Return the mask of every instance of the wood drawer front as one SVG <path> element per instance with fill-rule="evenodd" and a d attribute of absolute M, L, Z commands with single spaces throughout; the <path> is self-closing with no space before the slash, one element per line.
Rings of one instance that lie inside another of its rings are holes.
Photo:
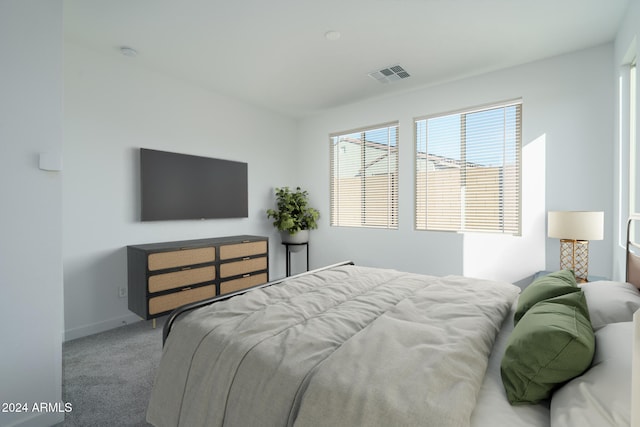
<path fill-rule="evenodd" d="M 222 278 L 234 276 L 261 270 L 267 269 L 267 257 L 260 257 L 239 261 L 220 264 L 220 277 Z"/>
<path fill-rule="evenodd" d="M 216 276 L 215 266 L 209 266 L 197 268 L 189 269 L 173 272 L 160 274 L 149 276 L 148 283 L 148 289 L 150 293 L 158 292 L 170 289 L 172 289 L 214 280 Z"/>
<path fill-rule="evenodd" d="M 175 309 L 176 308 L 185 304 L 213 297 L 216 295 L 216 289 L 215 284 L 177 292 L 170 294 L 154 297 L 149 299 L 148 308 L 149 314 L 152 315 Z"/>
<path fill-rule="evenodd" d="M 201 248 L 187 249 L 177 251 L 152 253 L 148 255 L 148 269 L 152 271 L 171 268 L 203 263 L 212 262 L 216 260 L 215 247 L 205 247 Z"/>
<path fill-rule="evenodd" d="M 267 273 L 261 273 L 259 274 L 251 275 L 247 277 L 244 277 L 227 281 L 220 282 L 220 294 L 224 294 L 237 291 L 243 289 L 253 286 L 265 283 L 267 282 Z"/>
<path fill-rule="evenodd" d="M 224 245 L 220 246 L 220 259 L 223 260 L 235 258 L 239 258 L 253 255 L 266 254 L 267 252 L 267 241 L 257 241 L 255 242 L 247 242 L 235 244 Z"/>

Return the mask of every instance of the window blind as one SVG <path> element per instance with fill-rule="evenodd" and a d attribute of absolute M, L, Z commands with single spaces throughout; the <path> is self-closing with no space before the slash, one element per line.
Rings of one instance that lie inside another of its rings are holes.
<path fill-rule="evenodd" d="M 398 225 L 398 123 L 391 123 L 344 133 L 330 135 L 330 173 L 331 177 L 330 196 L 331 209 L 330 222 L 332 226 L 385 228 L 396 229 Z"/>
<path fill-rule="evenodd" d="M 432 116 L 415 120 L 416 165 L 415 224 L 417 230 L 469 231 L 478 231 L 520 234 L 521 200 L 521 101 L 513 101 L 508 103 L 459 112 Z"/>

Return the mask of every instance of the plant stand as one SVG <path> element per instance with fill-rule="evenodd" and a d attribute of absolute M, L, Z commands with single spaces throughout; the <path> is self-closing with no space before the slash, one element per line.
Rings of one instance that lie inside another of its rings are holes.
<path fill-rule="evenodd" d="M 291 252 L 297 252 L 303 248 L 301 247 L 306 247 L 306 271 L 310 270 L 309 269 L 309 242 L 299 243 L 291 243 L 285 242 L 281 243 L 286 246 L 286 275 L 287 277 L 291 275 Z"/>

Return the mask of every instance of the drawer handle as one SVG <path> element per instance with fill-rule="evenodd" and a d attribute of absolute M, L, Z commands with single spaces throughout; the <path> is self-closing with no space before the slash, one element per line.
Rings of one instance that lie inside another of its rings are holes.
<path fill-rule="evenodd" d="M 182 267 L 181 271 L 182 270 L 189 270 L 193 267 L 189 266 L 185 266 L 187 267 Z"/>
<path fill-rule="evenodd" d="M 248 256 L 246 257 L 244 257 L 243 260 L 248 260 L 251 258 Z"/>
<path fill-rule="evenodd" d="M 246 278 L 251 276 L 251 274 L 249 273 L 245 274 L 241 277 Z"/>
<path fill-rule="evenodd" d="M 187 291 L 192 289 L 191 287 L 188 287 L 181 289 L 181 291 Z"/>

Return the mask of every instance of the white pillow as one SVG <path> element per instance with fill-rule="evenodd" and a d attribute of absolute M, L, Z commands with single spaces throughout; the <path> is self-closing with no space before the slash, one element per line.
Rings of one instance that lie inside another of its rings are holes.
<path fill-rule="evenodd" d="M 582 375 L 572 380 L 556 391 L 553 395 L 550 408 L 551 414 L 551 427 L 572 427 L 595 426 L 602 427 L 629 426 L 631 413 L 631 368 L 633 333 L 633 322 L 624 322 L 606 325 L 595 333 L 596 341 L 596 350 L 591 368 Z"/>
<path fill-rule="evenodd" d="M 631 284 L 622 282 L 602 281 L 590 282 L 581 285 L 586 298 L 590 317 L 593 328 L 597 330 L 606 325 L 611 323 L 628 322 L 633 320 L 633 315 L 640 307 L 640 292 Z"/>

